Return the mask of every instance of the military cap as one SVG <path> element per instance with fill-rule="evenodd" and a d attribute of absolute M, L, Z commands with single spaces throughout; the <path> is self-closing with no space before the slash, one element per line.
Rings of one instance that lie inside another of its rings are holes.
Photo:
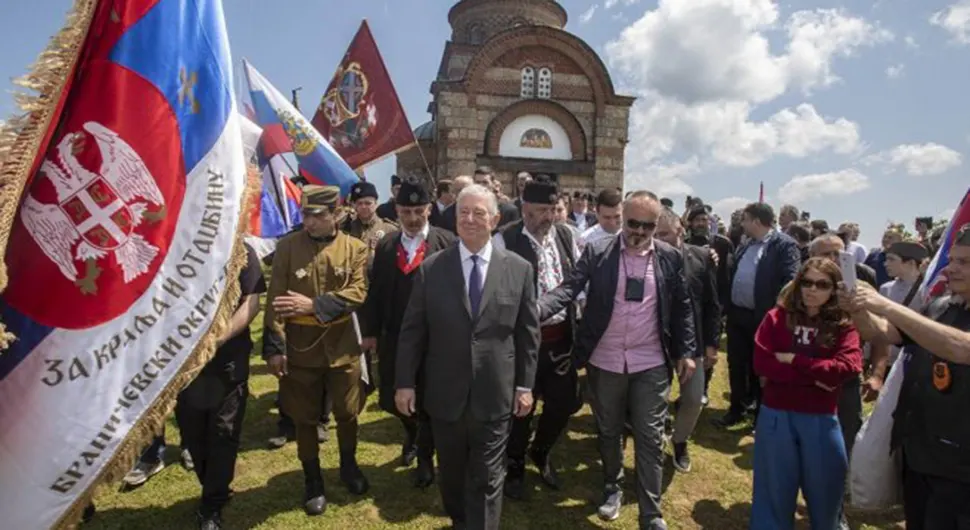
<path fill-rule="evenodd" d="M 415 206 L 423 206 L 431 203 L 431 196 L 422 184 L 416 179 L 410 178 L 401 183 L 398 193 L 395 199 L 397 205 L 408 207 Z"/>
<path fill-rule="evenodd" d="M 910 241 L 904 241 L 892 244 L 887 250 L 887 254 L 893 254 L 898 256 L 904 260 L 912 260 L 920 262 L 928 256 L 928 251 L 924 246 L 919 243 Z"/>
<path fill-rule="evenodd" d="M 340 197 L 340 188 L 333 186 L 305 185 L 302 190 L 301 209 L 304 213 L 312 215 L 323 213 L 336 207 Z"/>
<path fill-rule="evenodd" d="M 402 185 L 402 180 L 399 176 L 395 175 L 392 175 L 390 181 L 391 179 L 391 186 L 397 186 Z"/>
<path fill-rule="evenodd" d="M 554 205 L 558 198 L 558 190 L 556 184 L 550 181 L 533 180 L 525 184 L 521 198 L 523 202 L 535 204 Z"/>
<path fill-rule="evenodd" d="M 349 197 L 351 203 L 355 202 L 360 199 L 369 197 L 376 199 L 378 198 L 378 194 L 376 186 L 369 182 L 360 182 L 353 185 Z"/>

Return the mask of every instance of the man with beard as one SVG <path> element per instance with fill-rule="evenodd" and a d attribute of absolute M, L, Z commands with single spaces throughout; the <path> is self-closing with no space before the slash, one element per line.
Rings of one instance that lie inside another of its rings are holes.
<path fill-rule="evenodd" d="M 687 213 L 687 221 L 689 231 L 685 242 L 690 245 L 709 248 L 715 252 L 717 257 L 716 270 L 716 284 L 718 288 L 716 295 L 718 299 L 718 308 L 726 308 L 730 294 L 730 271 L 733 266 L 733 256 L 735 248 L 730 239 L 710 231 L 711 223 L 709 214 L 703 205 L 696 205 Z M 705 363 L 704 405 L 708 402 L 708 391 L 716 360 L 717 348 L 715 347 L 715 361 Z M 720 336 L 720 325 L 717 332 Z"/>
<path fill-rule="evenodd" d="M 534 409 L 527 416 L 514 419 L 507 450 L 508 464 L 505 493 L 508 497 L 522 500 L 525 495 L 525 469 L 527 452 L 539 470 L 543 482 L 552 489 L 560 489 L 559 479 L 550 456 L 552 448 L 566 427 L 569 419 L 582 405 L 578 388 L 578 377 L 570 355 L 576 306 L 570 305 L 567 309 L 542 322 L 538 364 L 533 391 L 536 399 L 542 399 L 544 404 L 533 441 L 529 447 Z M 495 247 L 504 248 L 522 257 L 532 265 L 539 297 L 558 287 L 571 272 L 579 255 L 570 229 L 561 224 L 553 224 L 555 208 L 559 195 L 556 185 L 544 174 L 525 184 L 522 195 L 522 219 L 502 229 L 494 240 Z"/>
<path fill-rule="evenodd" d="M 388 235 L 379 242 L 375 251 L 367 299 L 359 314 L 361 320 L 362 348 L 368 352 L 377 352 L 379 363 L 379 403 L 382 409 L 398 417 L 404 426 L 406 437 L 402 449 L 402 464 L 408 468 L 417 457 L 418 466 L 414 476 L 415 485 L 422 488 L 430 486 L 434 480 L 434 446 L 428 417 L 420 406 L 416 415 L 406 417 L 397 410 L 394 400 L 394 384 L 399 330 L 410 295 L 414 273 L 424 260 L 437 252 L 454 244 L 456 238 L 449 231 L 428 225 L 432 198 L 418 181 L 409 180 L 402 183 L 396 201 L 398 217 L 403 229 Z M 423 396 L 423 384 L 419 379 L 417 389 L 419 396 Z"/>
<path fill-rule="evenodd" d="M 357 417 L 365 402 L 361 381 L 360 346 L 350 315 L 364 302 L 366 295 L 366 269 L 369 251 L 361 241 L 337 230 L 336 210 L 340 191 L 336 186 L 304 186 L 301 205 L 304 218 L 303 229 L 279 240 L 274 258 L 264 320 L 264 354 L 271 373 L 280 378 L 280 399 L 282 407 L 292 418 L 296 426 L 297 453 L 303 467 L 305 482 L 304 509 L 308 515 L 321 515 L 326 507 L 316 427 L 321 414 L 324 387 L 332 397 L 340 455 L 340 478 L 352 494 L 361 495 L 370 487 L 356 461 L 358 425 Z"/>

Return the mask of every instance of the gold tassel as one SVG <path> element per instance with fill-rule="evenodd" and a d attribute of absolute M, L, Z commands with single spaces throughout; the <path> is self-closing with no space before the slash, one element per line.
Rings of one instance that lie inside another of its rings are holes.
<path fill-rule="evenodd" d="M 18 86 L 35 92 L 35 94 L 15 93 L 15 100 L 23 114 L 11 118 L 0 127 L 0 293 L 4 290 L 8 282 L 6 266 L 4 258 L 17 208 L 32 165 L 39 152 L 45 134 L 52 126 L 56 107 L 77 62 L 97 6 L 97 0 L 75 0 L 63 28 L 52 38 L 27 75 L 14 81 Z M 9 347 L 14 338 L 0 321 L 0 354 Z"/>
<path fill-rule="evenodd" d="M 57 529 L 71 529 L 75 528 L 98 485 L 119 480 L 126 474 L 147 445 L 160 431 L 165 421 L 172 413 L 178 395 L 195 377 L 214 355 L 217 349 L 217 339 L 222 336 L 229 327 L 240 296 L 239 276 L 248 259 L 244 242 L 245 228 L 250 213 L 246 206 L 257 189 L 250 177 L 242 193 L 239 222 L 231 258 L 226 267 L 227 282 L 221 302 L 208 331 L 184 363 L 178 374 L 171 379 L 155 401 L 135 424 L 110 460 L 84 493 L 80 494 L 71 506 L 53 527 Z M 252 166 L 248 166 L 247 172 L 259 171 Z"/>

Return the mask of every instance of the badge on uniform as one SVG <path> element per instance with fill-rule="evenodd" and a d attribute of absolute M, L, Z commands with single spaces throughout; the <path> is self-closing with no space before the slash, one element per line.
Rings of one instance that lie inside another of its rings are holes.
<path fill-rule="evenodd" d="M 952 382 L 952 375 L 948 363 L 941 361 L 937 361 L 932 366 L 933 386 L 940 392 L 945 392 L 950 389 Z"/>
<path fill-rule="evenodd" d="M 303 269 L 299 269 L 295 272 L 295 276 L 299 279 L 301 280 L 307 277 L 308 273 L 306 269 L 305 268 Z"/>

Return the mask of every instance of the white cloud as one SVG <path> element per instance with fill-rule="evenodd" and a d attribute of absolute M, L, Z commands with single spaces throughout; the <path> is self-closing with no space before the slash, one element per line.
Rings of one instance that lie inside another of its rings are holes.
<path fill-rule="evenodd" d="M 711 206 L 715 213 L 727 224 L 729 221 L 733 212 L 744 207 L 753 202 L 755 202 L 755 200 L 734 196 L 714 201 Z"/>
<path fill-rule="evenodd" d="M 905 144 L 865 157 L 861 162 L 867 166 L 877 165 L 881 166 L 888 172 L 902 170 L 912 176 L 925 176 L 941 174 L 962 164 L 962 157 L 961 153 L 942 145 L 930 142 L 922 144 Z"/>
<path fill-rule="evenodd" d="M 639 3 L 640 0 L 605 0 L 604 5 L 604 9 L 611 9 L 617 5 L 621 4 L 625 6 L 630 6 Z"/>
<path fill-rule="evenodd" d="M 798 11 L 791 16 L 785 25 L 788 41 L 785 53 L 777 56 L 771 52 L 767 32 L 776 26 L 779 14 L 776 4 L 769 0 L 661 0 L 658 9 L 651 11 L 622 31 L 620 37 L 605 46 L 610 63 L 630 80 L 663 96 L 678 99 L 688 104 L 725 99 L 762 103 L 774 99 L 795 85 L 805 91 L 834 83 L 838 78 L 832 73 L 831 64 L 835 56 L 850 56 L 857 48 L 873 45 L 892 38 L 890 33 L 842 10 Z"/>
<path fill-rule="evenodd" d="M 779 189 L 778 196 L 782 202 L 798 204 L 808 200 L 827 196 L 848 195 L 870 188 L 869 178 L 855 169 L 846 169 L 839 171 L 828 173 L 796 176 Z"/>
<path fill-rule="evenodd" d="M 901 63 L 894 65 L 890 65 L 886 70 L 886 74 L 888 78 L 893 79 L 899 78 L 903 73 L 905 65 Z"/>
<path fill-rule="evenodd" d="M 919 46 L 914 36 L 910 35 L 908 35 L 904 38 L 904 42 L 907 47 L 911 49 L 917 49 Z"/>
<path fill-rule="evenodd" d="M 930 23 L 940 27 L 950 34 L 951 39 L 956 42 L 962 44 L 970 44 L 970 0 L 960 0 L 955 3 L 938 12 L 933 13 L 930 19 Z"/>
<path fill-rule="evenodd" d="M 808 93 L 839 81 L 832 62 L 893 38 L 889 32 L 842 9 L 800 10 L 781 21 L 777 3 L 772 0 L 660 0 L 657 6 L 624 29 L 616 39 L 606 44 L 605 55 L 623 90 L 639 96 L 631 115 L 631 140 L 627 150 L 628 178 L 640 179 L 646 167 L 697 156 L 701 165 L 756 166 L 778 155 L 800 158 L 827 151 L 845 155 L 859 150 L 859 125 L 845 118 L 826 117 L 809 103 L 796 104 L 756 121 L 751 116 L 759 107 L 789 92 Z M 779 34 L 784 38 L 778 52 L 771 49 Z M 683 188 L 686 183 L 681 179 L 675 187 Z"/>
<path fill-rule="evenodd" d="M 956 211 L 955 208 L 950 208 L 941 212 L 934 217 L 934 221 L 941 219 L 945 220 L 948 222 L 951 220 Z"/>
<path fill-rule="evenodd" d="M 700 167 L 695 157 L 684 162 L 665 165 L 656 163 L 636 166 L 627 171 L 625 178 L 625 191 L 648 190 L 662 197 L 686 195 L 693 194 L 693 188 L 686 180 L 700 172 Z"/>
<path fill-rule="evenodd" d="M 592 19 L 598 8 L 598 4 L 593 4 L 584 12 L 580 15 L 579 19 L 581 24 L 586 24 Z"/>

